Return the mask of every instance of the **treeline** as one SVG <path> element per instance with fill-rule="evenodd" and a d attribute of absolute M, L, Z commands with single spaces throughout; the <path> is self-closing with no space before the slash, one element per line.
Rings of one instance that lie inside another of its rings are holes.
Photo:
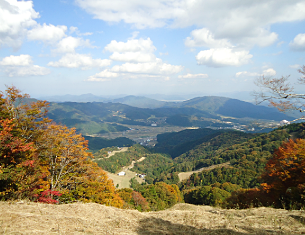
<path fill-rule="evenodd" d="M 125 137 L 120 137 L 113 139 L 109 139 L 98 137 L 96 137 L 84 136 L 85 139 L 88 140 L 88 147 L 90 151 L 95 152 L 108 147 L 114 147 L 112 146 L 121 147 L 129 147 L 135 144 L 135 142 Z"/>

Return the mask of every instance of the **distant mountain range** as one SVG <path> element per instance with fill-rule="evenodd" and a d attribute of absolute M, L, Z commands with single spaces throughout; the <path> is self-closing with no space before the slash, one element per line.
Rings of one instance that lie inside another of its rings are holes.
<path fill-rule="evenodd" d="M 121 124 L 130 125 L 136 125 L 149 126 L 153 123 L 158 123 L 158 126 L 171 125 L 189 127 L 232 127 L 235 125 L 242 125 L 251 122 L 251 120 L 246 121 L 243 119 L 260 119 L 280 121 L 284 119 L 291 120 L 294 118 L 279 112 L 276 109 L 263 106 L 257 106 L 251 103 L 229 98 L 214 96 L 199 97 L 181 102 L 166 102 L 138 96 L 125 96 L 127 97 L 113 99 L 102 102 L 63 102 L 51 103 L 49 111 L 49 117 L 55 121 L 66 125 L 69 127 L 76 127 L 82 134 L 93 134 L 104 133 L 128 130 L 129 128 Z M 93 95 L 90 94 L 82 96 L 88 99 L 94 99 Z"/>

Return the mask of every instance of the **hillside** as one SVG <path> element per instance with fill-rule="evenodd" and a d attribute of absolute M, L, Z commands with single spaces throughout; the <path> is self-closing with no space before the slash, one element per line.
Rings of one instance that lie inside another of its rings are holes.
<path fill-rule="evenodd" d="M 226 210 L 208 206 L 196 206 L 188 204 L 178 204 L 171 208 L 163 211 L 155 212 L 139 212 L 135 210 L 124 210 L 99 204 L 89 203 L 85 204 L 81 203 L 55 205 L 24 202 L 0 202 L 0 233 L 3 234 L 106 234 L 132 234 L 136 235 L 169 234 L 199 234 L 213 235 L 220 234 L 240 235 L 245 234 L 305 234 L 305 228 L 303 224 L 305 219 L 305 215 L 303 211 L 290 211 L 281 209 L 263 208 L 259 208 L 243 210 Z"/>
<path fill-rule="evenodd" d="M 109 100 L 108 101 L 108 102 L 125 104 L 128 105 L 135 107 L 142 108 L 157 108 L 162 107 L 169 104 L 167 102 L 156 100 L 141 96 L 134 96 L 130 95 L 132 96 L 128 96 L 120 98 Z"/>
<path fill-rule="evenodd" d="M 261 119 L 274 120 L 279 121 L 284 119 L 291 120 L 291 117 L 285 114 L 279 112 L 274 108 L 264 107 L 266 106 L 255 105 L 251 103 L 235 99 L 225 98 L 227 97 L 210 96 L 200 97 L 194 98 L 174 105 L 180 108 L 184 107 L 191 107 L 200 110 L 212 113 L 213 114 L 219 114 L 225 116 L 237 118 L 248 118 Z"/>

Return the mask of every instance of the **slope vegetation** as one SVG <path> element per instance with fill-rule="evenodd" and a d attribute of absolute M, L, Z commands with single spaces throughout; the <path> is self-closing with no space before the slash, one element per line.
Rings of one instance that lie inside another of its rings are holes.
<path fill-rule="evenodd" d="M 3 234 L 106 234 L 132 234 L 136 235 L 159 234 L 207 234 L 211 235 L 222 234 L 238 235 L 247 234 L 301 234 L 305 233 L 305 228 L 303 224 L 305 219 L 305 215 L 303 211 L 289 211 L 280 209 L 264 208 L 260 208 L 244 210 L 227 210 L 205 206 L 197 206 L 186 204 L 178 204 L 171 208 L 163 211 L 155 212 L 139 212 L 135 210 L 124 210 L 93 203 L 84 204 L 80 203 L 57 205 L 22 202 L 16 203 L 0 202 L 0 233 Z"/>

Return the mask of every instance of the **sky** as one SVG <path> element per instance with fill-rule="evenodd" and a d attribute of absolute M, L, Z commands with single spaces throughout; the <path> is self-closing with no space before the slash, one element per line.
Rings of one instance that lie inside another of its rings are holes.
<path fill-rule="evenodd" d="M 33 97 L 70 94 L 77 95 L 90 93 L 100 96 L 120 95 L 177 94 L 198 96 L 211 95 L 249 94 L 256 89 L 254 82 L 259 76 L 278 77 L 289 75 L 293 84 L 301 76 L 297 71 L 305 62 L 305 0 L 151 0 L 36 0 L 30 1 L 0 0 L 0 91 L 12 85 Z"/>

